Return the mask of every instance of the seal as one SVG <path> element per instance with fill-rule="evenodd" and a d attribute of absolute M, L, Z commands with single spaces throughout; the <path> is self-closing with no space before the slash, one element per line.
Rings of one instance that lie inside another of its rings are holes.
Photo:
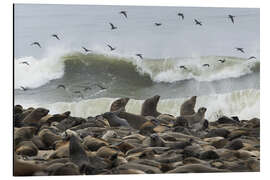
<path fill-rule="evenodd" d="M 144 123 L 148 121 L 144 116 L 134 114 L 126 112 L 121 111 L 117 116 L 126 120 L 130 126 L 134 128 L 135 129 L 140 129 L 140 128 Z"/>
<path fill-rule="evenodd" d="M 187 100 L 181 105 L 180 112 L 180 116 L 192 115 L 195 114 L 194 107 L 195 107 L 196 101 L 197 96 L 192 96 L 191 98 Z"/>
<path fill-rule="evenodd" d="M 116 112 L 107 112 L 102 115 L 102 116 L 109 121 L 110 126 L 112 127 L 125 126 L 129 126 L 129 124 L 125 119 L 119 118 L 116 114 Z"/>
<path fill-rule="evenodd" d="M 24 141 L 20 143 L 15 147 L 16 151 L 15 149 L 16 154 L 26 156 L 36 156 L 38 153 L 38 149 L 36 145 L 31 141 Z"/>
<path fill-rule="evenodd" d="M 204 107 L 200 107 L 202 108 L 199 108 L 198 112 L 192 115 L 181 116 L 188 121 L 189 127 L 193 129 L 198 130 L 203 127 L 203 124 L 205 120 L 204 119 L 206 110 L 208 110 Z"/>
<path fill-rule="evenodd" d="M 146 99 L 142 105 L 141 114 L 143 116 L 151 116 L 156 117 L 160 115 L 161 115 L 161 113 L 157 111 L 157 105 L 159 101 L 160 97 L 159 95 L 156 95 L 150 98 Z"/>
<path fill-rule="evenodd" d="M 40 121 L 42 117 L 46 116 L 49 112 L 50 111 L 44 108 L 38 108 L 34 110 L 28 115 L 23 119 L 23 123 L 29 125 L 39 125 L 39 121 Z"/>
<path fill-rule="evenodd" d="M 116 100 L 111 104 L 110 111 L 110 112 L 117 111 L 121 109 L 124 111 L 125 111 L 125 107 L 128 102 L 130 99 L 131 98 L 121 98 Z"/>

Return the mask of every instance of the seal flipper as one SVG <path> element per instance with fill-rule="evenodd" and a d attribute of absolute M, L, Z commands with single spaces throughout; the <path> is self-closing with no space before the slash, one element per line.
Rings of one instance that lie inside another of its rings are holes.
<path fill-rule="evenodd" d="M 70 144 L 69 148 L 70 154 L 70 158 L 71 162 L 72 162 L 79 166 L 81 174 L 82 173 L 84 173 L 88 175 L 91 174 L 93 174 L 95 168 L 94 168 L 91 166 L 87 155 L 79 141 L 73 134 L 70 139 Z"/>

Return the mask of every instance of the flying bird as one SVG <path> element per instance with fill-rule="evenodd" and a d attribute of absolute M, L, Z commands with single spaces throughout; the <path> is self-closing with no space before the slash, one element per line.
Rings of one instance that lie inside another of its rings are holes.
<path fill-rule="evenodd" d="M 116 49 L 117 48 L 113 48 L 111 45 L 107 44 L 107 45 L 110 49 L 112 51 Z"/>
<path fill-rule="evenodd" d="M 210 65 L 208 64 L 203 64 L 204 67 L 207 67 L 205 66 L 210 67 Z"/>
<path fill-rule="evenodd" d="M 124 15 L 126 19 L 127 17 L 127 11 L 120 11 L 119 13 Z"/>
<path fill-rule="evenodd" d="M 109 23 L 111 27 L 111 30 L 117 29 L 118 28 L 111 23 Z"/>
<path fill-rule="evenodd" d="M 31 45 L 31 46 L 36 45 L 40 48 L 41 48 L 41 46 L 39 42 L 33 42 Z"/>
<path fill-rule="evenodd" d="M 187 70 L 188 69 L 184 66 L 179 66 L 179 68 Z"/>
<path fill-rule="evenodd" d="M 180 17 L 182 17 L 182 20 L 184 20 L 184 15 L 185 14 L 181 13 L 176 14 Z"/>
<path fill-rule="evenodd" d="M 245 53 L 243 48 L 235 48 L 236 50 L 241 52 L 244 53 Z"/>
<path fill-rule="evenodd" d="M 248 58 L 248 60 L 252 59 L 256 59 L 256 57 L 254 56 L 252 56 Z"/>
<path fill-rule="evenodd" d="M 31 65 L 26 61 L 22 61 L 24 62 L 20 62 L 20 64 L 25 64 L 29 66 Z"/>
<path fill-rule="evenodd" d="M 82 99 L 84 99 L 84 97 L 82 93 L 80 92 L 82 91 L 73 91 L 73 93 L 78 94 L 79 94 Z"/>
<path fill-rule="evenodd" d="M 28 90 L 28 88 L 21 86 L 19 87 L 24 91 Z"/>
<path fill-rule="evenodd" d="M 54 37 L 59 40 L 60 40 L 60 39 L 57 34 L 52 34 L 52 37 Z"/>
<path fill-rule="evenodd" d="M 198 25 L 202 26 L 202 22 L 196 19 L 194 19 L 195 25 Z"/>
<path fill-rule="evenodd" d="M 223 63 L 227 60 L 223 59 L 224 60 L 221 59 L 217 61 L 219 61 L 219 62 Z"/>
<path fill-rule="evenodd" d="M 228 19 L 229 17 L 234 25 L 234 17 L 236 17 L 232 15 L 228 15 Z"/>
<path fill-rule="evenodd" d="M 161 23 L 153 23 L 157 26 L 161 26 L 163 24 Z"/>
<path fill-rule="evenodd" d="M 85 52 L 90 52 L 92 51 L 84 47 L 81 48 L 84 49 Z"/>
<path fill-rule="evenodd" d="M 63 88 L 65 91 L 66 87 L 62 84 L 61 84 L 56 87 L 58 88 Z"/>
<path fill-rule="evenodd" d="M 136 54 L 136 57 L 137 55 L 140 59 L 144 59 L 143 58 L 142 54 Z"/>

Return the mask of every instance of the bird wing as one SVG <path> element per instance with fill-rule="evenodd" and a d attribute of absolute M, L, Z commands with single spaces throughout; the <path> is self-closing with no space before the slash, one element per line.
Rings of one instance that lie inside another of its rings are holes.
<path fill-rule="evenodd" d="M 112 29 L 113 27 L 114 29 L 114 25 L 111 23 L 109 23 Z"/>

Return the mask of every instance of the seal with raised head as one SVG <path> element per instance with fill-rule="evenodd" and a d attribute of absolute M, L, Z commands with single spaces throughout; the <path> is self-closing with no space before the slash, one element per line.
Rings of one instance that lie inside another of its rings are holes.
<path fill-rule="evenodd" d="M 180 112 L 180 116 L 191 115 L 195 114 L 194 108 L 196 103 L 196 100 L 197 96 L 192 96 L 191 98 L 187 100 L 181 105 Z"/>
<path fill-rule="evenodd" d="M 125 111 L 125 107 L 128 102 L 130 98 L 121 98 L 116 100 L 111 104 L 110 111 L 110 112 L 117 111 L 121 109 L 123 111 Z"/>
<path fill-rule="evenodd" d="M 144 123 L 148 121 L 144 116 L 134 114 L 126 112 L 121 111 L 117 116 L 126 120 L 130 126 L 134 128 L 135 129 L 140 129 L 140 128 Z"/>
<path fill-rule="evenodd" d="M 198 112 L 192 115 L 181 116 L 185 119 L 186 119 L 190 128 L 198 130 L 199 129 L 203 127 L 203 124 L 205 120 L 204 121 L 205 115 L 205 113 L 207 109 L 204 107 L 200 107 L 202 108 L 199 108 Z"/>
<path fill-rule="evenodd" d="M 143 116 L 151 116 L 156 117 L 160 115 L 161 113 L 157 111 L 157 105 L 159 101 L 160 97 L 159 95 L 156 95 L 150 98 L 146 99 L 142 105 L 141 114 Z"/>
<path fill-rule="evenodd" d="M 29 125 L 39 125 L 39 122 L 42 117 L 46 116 L 49 112 L 49 110 L 44 108 L 38 108 L 34 110 L 28 115 L 23 119 L 23 123 Z"/>

